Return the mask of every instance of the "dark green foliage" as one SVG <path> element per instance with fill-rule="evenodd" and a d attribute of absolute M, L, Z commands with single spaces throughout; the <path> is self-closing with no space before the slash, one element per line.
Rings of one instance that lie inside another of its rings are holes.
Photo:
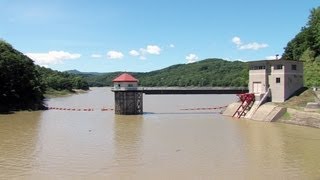
<path fill-rule="evenodd" d="M 0 41 L 0 100 L 0 112 L 21 109 L 39 109 L 43 108 L 42 102 L 43 100 L 44 87 L 39 74 L 35 67 L 32 60 L 28 58 L 28 57 L 17 51 L 9 44 L 3 41 Z"/>
<path fill-rule="evenodd" d="M 88 82 L 89 86 L 92 87 L 96 87 L 111 86 L 112 84 L 112 80 L 117 76 L 121 74 L 123 72 L 114 72 L 112 73 L 103 73 L 99 74 L 95 73 L 91 74 L 84 73 L 86 74 L 79 74 L 82 78 Z"/>
<path fill-rule="evenodd" d="M 72 91 L 72 89 L 82 89 L 86 90 L 89 89 L 88 83 L 84 79 L 78 76 L 51 70 L 47 68 L 36 66 L 31 59 L 16 50 L 9 44 L 4 41 L 0 40 L 0 108 L 0 112 L 3 112 L 15 110 L 35 110 L 44 108 L 43 103 L 44 96 L 43 95 L 47 88 L 58 90 L 67 90 Z"/>
<path fill-rule="evenodd" d="M 248 68 L 247 64 L 239 61 L 232 62 L 219 59 L 208 59 L 190 64 L 180 64 L 171 66 L 160 70 L 144 73 L 130 73 L 140 80 L 140 86 L 245 86 L 246 88 L 248 81 Z M 115 72 L 113 73 L 107 73 L 98 75 L 88 74 L 82 74 L 81 76 L 87 80 L 90 86 L 112 86 L 112 79 L 124 72 Z"/>
<path fill-rule="evenodd" d="M 298 60 L 304 62 L 304 70 L 305 84 L 308 86 L 320 86 L 320 7 L 318 7 L 313 9 L 312 8 L 307 25 L 301 29 L 301 31 L 288 43 L 284 53 L 282 57 L 283 59 L 292 60 Z"/>
<path fill-rule="evenodd" d="M 302 28 L 300 32 L 290 41 L 284 49 L 285 49 L 285 51 L 283 55 L 283 59 L 294 60 L 300 60 L 301 57 L 304 52 L 309 49 L 309 50 L 314 52 L 314 58 L 320 55 L 320 7 L 319 7 L 312 9 L 309 18 L 309 20 L 306 26 Z"/>
<path fill-rule="evenodd" d="M 88 90 L 89 88 L 89 86 L 87 82 L 82 78 L 78 75 L 72 74 L 66 72 L 62 72 L 56 71 L 46 68 L 38 66 L 37 65 L 37 69 L 41 75 L 42 80 L 46 86 L 46 88 L 51 88 L 59 91 L 60 90 L 67 90 L 72 91 L 72 89 L 79 89 Z"/>
<path fill-rule="evenodd" d="M 166 68 L 161 70 L 143 74 L 137 74 L 137 78 L 139 79 L 142 86 L 247 86 L 248 75 L 248 71 L 247 64 L 242 62 L 237 61 L 233 62 L 227 61 L 220 59 L 207 59 L 202 61 L 190 64 L 182 65 L 177 65 Z"/>

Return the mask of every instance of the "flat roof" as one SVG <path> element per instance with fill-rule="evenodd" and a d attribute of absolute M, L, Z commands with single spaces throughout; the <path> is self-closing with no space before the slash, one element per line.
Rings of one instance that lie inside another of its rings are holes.
<path fill-rule="evenodd" d="M 271 63 L 276 62 L 295 62 L 302 63 L 302 61 L 290 60 L 257 60 L 253 61 L 248 61 L 248 63 L 252 63 L 267 62 L 273 62 Z"/>

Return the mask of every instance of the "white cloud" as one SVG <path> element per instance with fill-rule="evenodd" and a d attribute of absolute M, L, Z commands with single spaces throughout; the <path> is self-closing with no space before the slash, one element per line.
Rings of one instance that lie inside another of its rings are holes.
<path fill-rule="evenodd" d="M 264 43 L 259 43 L 255 42 L 244 44 L 243 43 L 240 38 L 241 37 L 236 36 L 232 38 L 232 42 L 236 45 L 239 50 L 257 50 L 268 47 L 268 44 Z"/>
<path fill-rule="evenodd" d="M 155 45 L 149 45 L 145 48 L 140 48 L 140 53 L 143 55 L 147 54 L 158 55 L 160 54 L 161 48 L 159 46 Z"/>
<path fill-rule="evenodd" d="M 135 50 L 132 50 L 128 53 L 132 56 L 139 56 L 141 54 L 139 52 Z"/>
<path fill-rule="evenodd" d="M 147 47 L 145 48 L 141 48 L 137 51 L 138 50 L 132 50 L 128 53 L 132 56 L 139 56 L 139 60 L 140 59 L 144 60 L 147 59 L 147 55 L 160 55 L 160 54 L 162 50 L 159 46 L 155 45 L 147 45 Z"/>
<path fill-rule="evenodd" d="M 171 48 L 175 48 L 175 45 L 174 44 L 170 44 L 169 47 Z"/>
<path fill-rule="evenodd" d="M 101 58 L 103 56 L 100 54 L 92 54 L 91 57 L 94 58 Z"/>
<path fill-rule="evenodd" d="M 199 58 L 196 54 L 194 54 L 190 53 L 190 54 L 186 56 L 187 63 L 192 63 L 196 62 Z"/>
<path fill-rule="evenodd" d="M 146 52 L 149 54 L 159 55 L 161 50 L 161 48 L 159 46 L 155 45 L 148 45 L 146 49 Z"/>
<path fill-rule="evenodd" d="M 276 60 L 278 58 L 279 59 L 283 56 L 278 56 L 278 57 L 275 55 L 271 56 L 264 57 L 268 60 Z"/>
<path fill-rule="evenodd" d="M 118 51 L 109 51 L 107 54 L 108 59 L 122 59 L 124 57 L 123 53 L 122 53 Z"/>
<path fill-rule="evenodd" d="M 238 48 L 241 50 L 257 50 L 268 47 L 268 44 L 263 43 L 261 44 L 254 42 L 253 43 L 243 44 L 245 45 L 240 45 Z"/>
<path fill-rule="evenodd" d="M 241 39 L 238 37 L 236 36 L 232 38 L 232 42 L 237 45 L 241 45 L 242 43 L 241 44 Z"/>
<path fill-rule="evenodd" d="M 52 64 L 56 64 L 61 63 L 65 60 L 68 60 L 77 59 L 81 57 L 81 54 L 73 54 L 68 52 L 62 51 L 50 51 L 47 53 L 25 53 L 25 55 L 34 60 L 35 63 L 41 66 L 43 66 L 47 67 Z"/>

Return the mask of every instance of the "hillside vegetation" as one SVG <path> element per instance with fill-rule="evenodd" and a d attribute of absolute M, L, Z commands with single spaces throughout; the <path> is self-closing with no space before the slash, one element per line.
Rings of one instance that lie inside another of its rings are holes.
<path fill-rule="evenodd" d="M 306 26 L 302 27 L 301 31 L 288 43 L 282 56 L 282 59 L 304 61 L 304 71 L 305 85 L 309 86 L 320 86 L 320 7 L 312 9 Z"/>
<path fill-rule="evenodd" d="M 143 73 L 138 73 L 132 72 L 131 74 L 135 76 L 139 81 L 141 86 L 234 86 L 238 87 L 243 86 L 247 86 L 248 80 L 248 67 L 247 63 L 242 62 L 238 61 L 233 62 L 220 59 L 207 59 L 205 60 L 190 64 L 180 64 L 171 66 L 160 70 Z M 84 79 L 86 79 L 90 86 L 112 86 L 112 79 L 124 72 L 112 72 L 114 73 L 96 74 L 89 74 L 91 73 L 80 74 Z M 69 73 L 75 73 L 79 74 L 79 72 L 75 71 L 69 71 Z"/>
<path fill-rule="evenodd" d="M 18 51 L 14 49 L 11 45 L 3 41 L 0 41 L 0 105 L 0 111 L 8 111 L 14 109 L 39 109 L 43 108 L 42 103 L 44 97 L 43 96 L 45 89 L 43 82 L 41 80 L 39 72 L 36 69 L 34 64 L 32 60 Z"/>
<path fill-rule="evenodd" d="M 35 65 L 33 61 L 22 53 L 13 48 L 10 44 L 0 39 L 0 108 L 0 112 L 15 110 L 38 109 L 44 109 L 43 105 L 44 93 L 49 90 L 66 90 L 71 91 L 75 88 L 82 89 L 88 89 L 89 87 L 86 81 L 79 76 L 56 71 Z"/>
<path fill-rule="evenodd" d="M 67 90 L 71 92 L 75 89 L 79 89 L 88 90 L 89 86 L 86 80 L 85 80 L 80 76 L 79 75 L 56 71 L 48 68 L 37 66 L 36 65 L 36 70 L 40 73 L 41 79 L 45 86 L 46 90 L 51 89 L 59 91 L 63 90 Z"/>
<path fill-rule="evenodd" d="M 247 64 L 239 61 L 232 62 L 220 59 L 207 59 L 202 61 L 194 63 L 188 64 L 182 64 L 171 66 L 167 68 L 160 70 L 142 74 L 137 74 L 137 78 L 141 79 L 141 85 L 146 86 L 247 86 L 248 80 L 248 68 Z"/>

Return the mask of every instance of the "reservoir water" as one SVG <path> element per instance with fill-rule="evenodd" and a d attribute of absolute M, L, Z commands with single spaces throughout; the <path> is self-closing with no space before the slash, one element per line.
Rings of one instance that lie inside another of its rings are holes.
<path fill-rule="evenodd" d="M 54 110 L 31 112 L 19 112 L 7 115 L 0 115 L 0 179 L 320 179 L 320 129 L 276 123 L 263 123 L 254 121 L 234 119 L 222 116 L 220 110 L 188 111 L 183 111 L 179 109 L 188 108 L 224 106 L 236 100 L 236 95 L 144 95 L 144 115 L 134 116 L 124 116 L 114 115 L 114 111 L 101 111 L 101 108 L 114 108 L 114 98 L 110 88 L 92 88 L 90 92 L 66 97 L 48 99 L 47 103 L 49 107 L 76 108 L 94 108 L 93 112 L 75 111 L 62 111 Z"/>

